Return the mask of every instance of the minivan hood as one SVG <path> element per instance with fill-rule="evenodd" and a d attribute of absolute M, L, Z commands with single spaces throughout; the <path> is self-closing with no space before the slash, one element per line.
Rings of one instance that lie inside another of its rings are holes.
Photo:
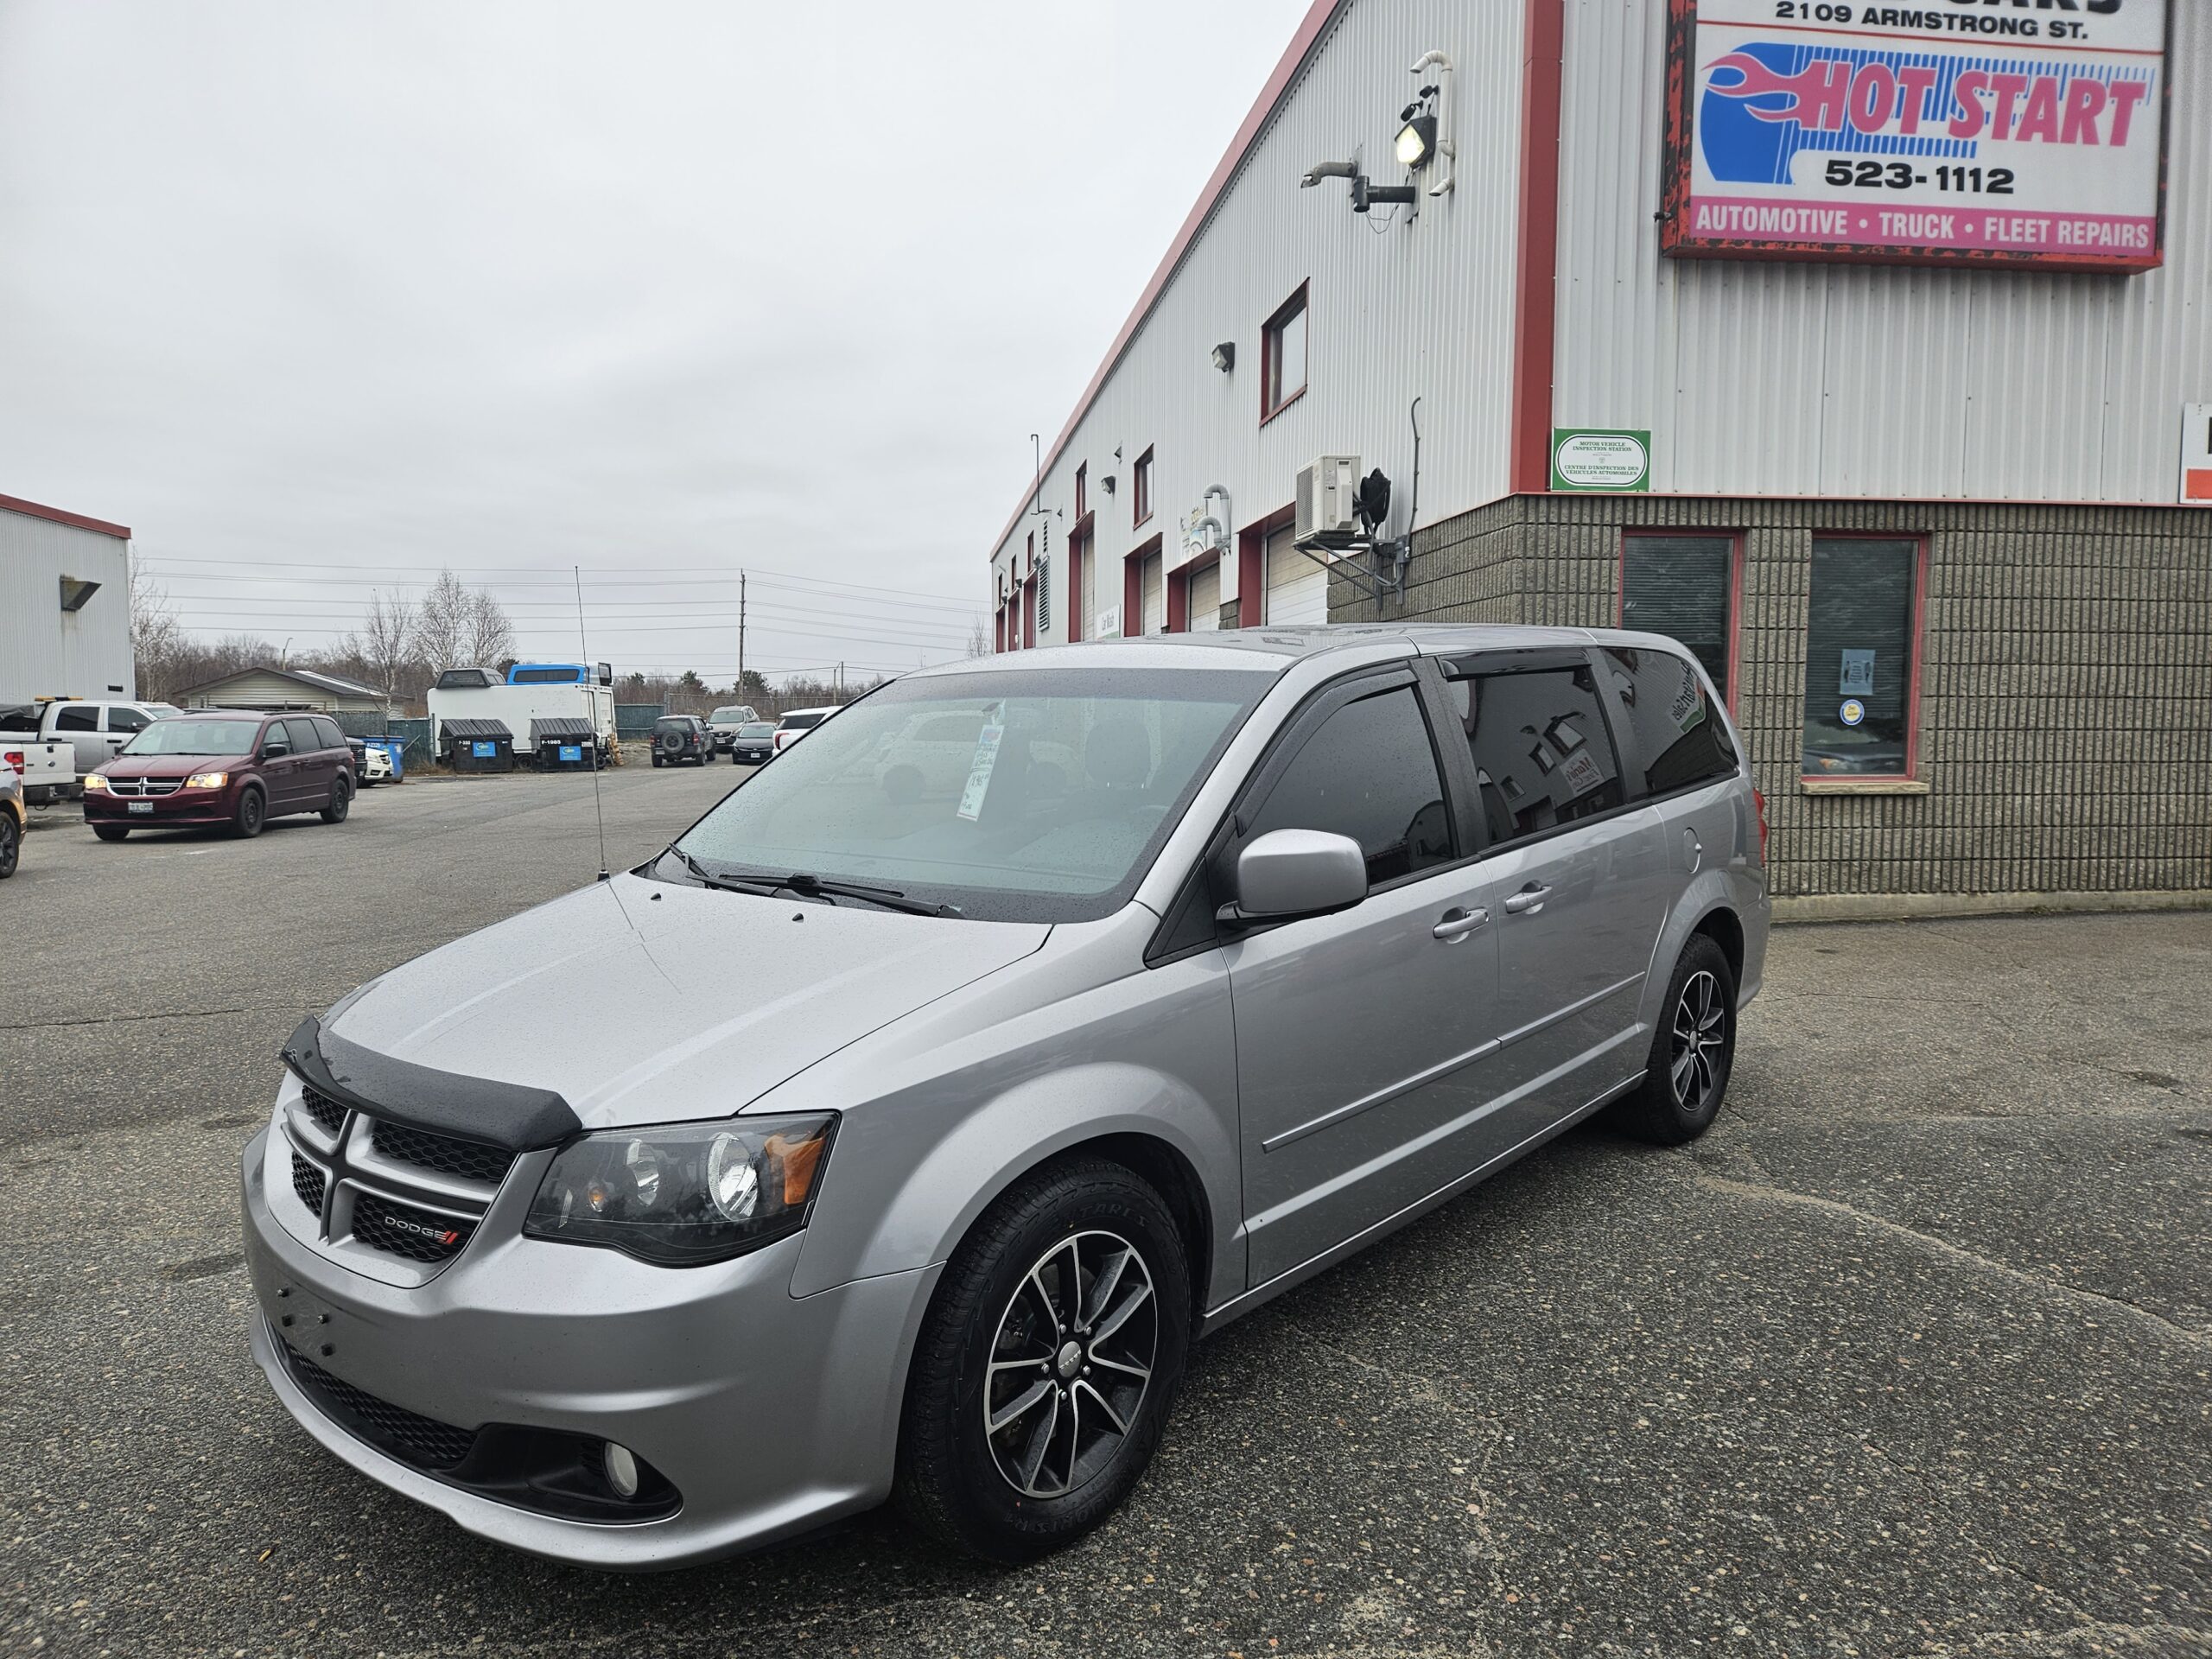
<path fill-rule="evenodd" d="M 623 874 L 461 938 L 385 975 L 339 1004 L 323 1027 L 354 1045 L 429 1068 L 557 1091 L 588 1128 L 728 1116 L 830 1054 L 908 1013 L 1038 950 L 1051 931 L 1048 925 L 963 921 L 671 884 Z"/>
<path fill-rule="evenodd" d="M 221 755 L 184 755 L 153 754 L 146 755 L 118 755 L 93 769 L 111 778 L 181 778 L 204 772 L 238 770 L 251 766 L 251 757 L 244 754 Z"/>

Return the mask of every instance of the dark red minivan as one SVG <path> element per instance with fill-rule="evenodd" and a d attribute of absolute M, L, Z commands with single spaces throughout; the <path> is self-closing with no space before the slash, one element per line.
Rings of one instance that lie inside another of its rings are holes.
<path fill-rule="evenodd" d="M 314 811 L 333 824 L 346 820 L 357 785 L 352 753 L 338 724 L 327 715 L 195 710 L 156 721 L 137 733 L 116 757 L 86 777 L 83 801 L 86 819 L 101 840 L 121 841 L 132 828 L 226 827 L 239 836 L 257 836 L 270 817 Z"/>

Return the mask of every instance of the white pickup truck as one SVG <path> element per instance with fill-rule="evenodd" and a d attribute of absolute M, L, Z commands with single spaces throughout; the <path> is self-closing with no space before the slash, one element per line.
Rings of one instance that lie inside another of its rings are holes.
<path fill-rule="evenodd" d="M 10 769 L 20 783 L 22 800 L 27 805 L 43 806 L 78 792 L 75 750 L 72 745 L 60 741 L 41 742 L 0 734 L 0 765 Z"/>
<path fill-rule="evenodd" d="M 124 699 L 72 698 L 43 699 L 24 703 L 0 704 L 0 744 L 13 746 L 19 739 L 34 743 L 58 742 L 74 752 L 70 791 L 75 794 L 84 775 L 110 760 L 134 734 L 154 721 L 180 712 L 173 704 Z"/>

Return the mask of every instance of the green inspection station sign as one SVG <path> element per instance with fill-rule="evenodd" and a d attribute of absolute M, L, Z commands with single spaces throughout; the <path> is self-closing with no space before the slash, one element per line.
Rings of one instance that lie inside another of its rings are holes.
<path fill-rule="evenodd" d="M 1553 429 L 1550 488 L 1555 492 L 1649 492 L 1650 474 L 1650 435 L 1648 429 Z"/>

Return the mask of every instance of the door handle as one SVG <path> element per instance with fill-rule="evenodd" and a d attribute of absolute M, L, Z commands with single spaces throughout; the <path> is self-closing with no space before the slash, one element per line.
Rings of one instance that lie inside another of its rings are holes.
<path fill-rule="evenodd" d="M 1456 907 L 1447 912 L 1432 928 L 1433 938 L 1454 944 L 1484 925 L 1489 918 L 1487 910 L 1480 908 L 1469 911 Z"/>
<path fill-rule="evenodd" d="M 1504 899 L 1504 907 L 1509 913 L 1516 914 L 1534 913 L 1539 911 L 1554 890 L 1549 887 L 1532 884 Z"/>

